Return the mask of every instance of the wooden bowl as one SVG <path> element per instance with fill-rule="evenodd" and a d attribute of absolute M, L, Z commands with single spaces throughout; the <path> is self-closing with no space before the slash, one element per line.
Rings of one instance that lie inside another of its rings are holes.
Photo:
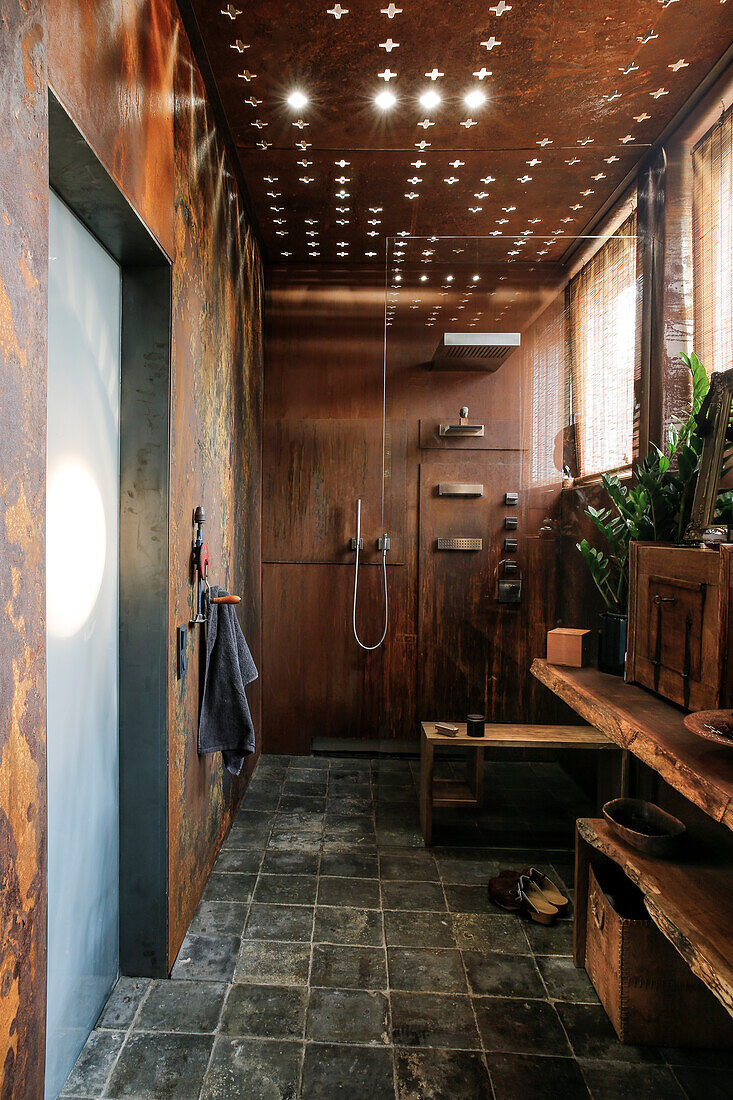
<path fill-rule="evenodd" d="M 617 798 L 606 803 L 603 807 L 603 813 L 610 826 L 620 838 L 633 847 L 653 857 L 664 858 L 672 855 L 680 839 L 686 831 L 686 825 L 654 804 L 641 799 Z"/>
<path fill-rule="evenodd" d="M 684 719 L 684 725 L 689 731 L 701 737 L 729 747 L 733 747 L 733 711 L 727 710 L 716 711 L 712 710 L 690 713 Z"/>

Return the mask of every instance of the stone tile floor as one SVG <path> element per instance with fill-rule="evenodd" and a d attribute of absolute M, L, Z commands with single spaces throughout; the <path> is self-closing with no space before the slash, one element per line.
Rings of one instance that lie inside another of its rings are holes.
<path fill-rule="evenodd" d="M 715 1100 L 733 1095 L 733 1055 L 629 1047 L 619 1043 L 585 974 L 572 966 L 572 919 L 547 929 L 494 909 L 487 897 L 487 879 L 503 867 L 536 863 L 571 889 L 571 826 L 576 817 L 589 811 L 580 791 L 557 765 L 524 762 L 488 764 L 486 811 L 473 816 L 442 817 L 437 848 L 424 850 L 417 817 L 416 761 L 263 757 L 188 931 L 169 981 L 120 978 L 64 1089 L 63 1097 L 187 1100 L 333 1100 L 508 1100 L 593 1097 L 597 1100 Z M 508 835 L 525 839 L 525 849 L 485 846 L 493 829 L 504 842 Z M 565 848 L 538 847 L 544 836 L 565 824 Z M 447 762 L 440 769 L 451 775 L 459 765 Z"/>

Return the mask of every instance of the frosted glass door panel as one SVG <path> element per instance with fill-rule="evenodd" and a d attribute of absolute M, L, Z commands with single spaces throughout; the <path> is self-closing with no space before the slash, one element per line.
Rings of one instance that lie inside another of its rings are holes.
<path fill-rule="evenodd" d="M 52 192 L 50 205 L 47 510 L 48 953 L 47 1046 L 46 1098 L 57 1096 L 118 975 L 118 858 L 119 836 L 118 779 L 118 566 L 121 273 L 117 264 Z"/>

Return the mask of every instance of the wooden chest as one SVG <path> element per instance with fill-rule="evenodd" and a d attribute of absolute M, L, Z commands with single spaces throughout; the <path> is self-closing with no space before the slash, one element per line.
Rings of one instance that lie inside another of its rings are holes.
<path fill-rule="evenodd" d="M 729 708 L 733 697 L 728 657 L 729 653 L 731 564 L 733 546 L 725 545 L 718 550 L 668 546 L 652 543 L 631 543 L 630 555 L 629 633 L 627 659 L 627 680 L 640 684 L 690 710 Z"/>
<path fill-rule="evenodd" d="M 714 996 L 692 972 L 678 952 L 656 927 L 646 912 L 641 894 L 617 866 L 603 863 L 589 868 L 585 968 L 621 1042 L 642 1045 L 730 1049 L 733 1042 L 733 1020 Z"/>

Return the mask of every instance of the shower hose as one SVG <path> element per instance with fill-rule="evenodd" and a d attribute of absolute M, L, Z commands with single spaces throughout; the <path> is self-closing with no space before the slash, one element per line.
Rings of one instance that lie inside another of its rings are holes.
<path fill-rule="evenodd" d="M 361 537 L 361 498 L 357 503 L 357 524 L 355 569 L 352 623 L 355 640 L 364 651 L 374 651 L 382 645 L 386 637 L 388 626 L 388 597 L 386 563 L 387 545 L 387 536 L 385 531 L 382 548 L 382 564 L 384 595 L 384 627 L 380 640 L 374 645 L 365 645 L 358 636 L 356 621 L 359 565 L 359 552 Z"/>

